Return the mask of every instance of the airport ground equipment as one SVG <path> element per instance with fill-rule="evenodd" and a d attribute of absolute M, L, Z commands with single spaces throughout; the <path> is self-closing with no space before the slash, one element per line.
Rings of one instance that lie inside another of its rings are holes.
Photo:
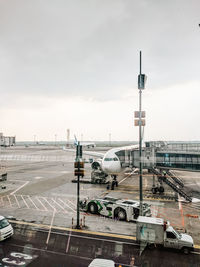
<path fill-rule="evenodd" d="M 14 232 L 13 229 L 13 228 L 6 218 L 4 216 L 0 216 L 0 241 L 2 241 L 12 236 Z"/>
<path fill-rule="evenodd" d="M 169 172 L 164 172 L 164 176 L 163 173 L 154 168 L 150 170 L 152 171 L 151 172 L 157 175 L 158 179 L 158 180 L 160 183 L 163 182 L 165 183 L 169 186 L 176 192 L 186 199 L 186 200 L 190 202 L 192 201 L 192 197 L 190 197 L 187 193 L 183 191 L 183 188 L 178 184 L 177 186 L 177 180 L 175 183 L 174 176 L 175 178 L 174 174 L 172 179 L 171 175 L 172 177 L 172 173 L 168 171 Z M 178 181 L 178 178 L 177 179 Z"/>
<path fill-rule="evenodd" d="M 80 202 L 80 206 L 83 211 L 89 212 L 93 214 L 97 214 L 101 215 L 115 219 L 129 221 L 136 221 L 139 215 L 140 207 L 140 205 L 138 201 L 132 200 L 128 200 L 120 199 L 109 197 L 105 197 L 103 198 L 90 199 L 86 199 Z M 143 212 L 144 216 L 151 216 L 151 212 L 150 205 L 146 203 L 143 203 Z"/>
<path fill-rule="evenodd" d="M 93 169 L 91 173 L 91 183 L 94 184 L 105 184 L 109 181 L 107 179 L 108 175 L 100 169 L 99 168 L 97 169 Z"/>
<path fill-rule="evenodd" d="M 166 174 L 171 177 L 174 181 L 176 183 L 181 187 L 183 188 L 184 187 L 184 183 L 183 183 L 182 179 L 173 174 L 170 170 L 166 170 Z"/>
<path fill-rule="evenodd" d="M 7 172 L 6 167 L 1 166 L 0 169 L 0 181 L 6 181 L 7 179 Z"/>
<path fill-rule="evenodd" d="M 184 233 L 180 233 L 173 229 L 169 222 L 165 222 L 162 218 L 158 218 L 139 216 L 136 222 L 136 236 L 137 242 L 143 242 L 144 245 L 144 243 L 151 248 L 155 246 L 161 246 L 167 248 L 171 248 L 179 250 L 181 250 L 186 254 L 187 254 L 194 249 L 194 243 L 192 237 L 189 235 Z"/>
<path fill-rule="evenodd" d="M 160 193 L 160 194 L 164 193 L 164 189 L 162 181 L 159 181 L 159 184 L 156 185 L 155 182 L 155 177 L 153 174 L 153 182 L 152 189 L 151 190 L 153 194 Z"/>

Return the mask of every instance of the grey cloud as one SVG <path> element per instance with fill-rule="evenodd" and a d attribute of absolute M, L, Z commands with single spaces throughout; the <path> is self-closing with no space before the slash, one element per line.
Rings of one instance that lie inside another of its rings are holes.
<path fill-rule="evenodd" d="M 28 1 L 23 0 L 19 1 L 0 2 L 0 85 L 2 93 L 24 95 L 73 96 L 90 97 L 101 101 L 113 98 L 120 98 L 122 94 L 122 88 L 133 88 L 133 91 L 137 86 L 137 76 L 139 69 L 139 50 L 143 49 L 143 69 L 148 76 L 148 85 L 152 88 L 158 88 L 176 83 L 198 79 L 198 71 L 200 66 L 199 49 L 200 34 L 198 24 L 200 5 L 199 1 L 193 0 L 189 2 L 185 0 L 157 1 L 150 0 L 146 1 L 120 0 L 109 1 L 105 0 L 88 0 L 58 1 L 36 0 Z"/>

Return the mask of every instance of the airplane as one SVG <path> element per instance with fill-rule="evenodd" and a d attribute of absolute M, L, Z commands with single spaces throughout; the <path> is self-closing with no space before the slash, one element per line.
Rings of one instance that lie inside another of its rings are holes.
<path fill-rule="evenodd" d="M 97 157 L 98 158 L 94 161 L 93 161 L 91 165 L 92 169 L 99 169 L 103 171 L 107 174 L 116 179 L 119 174 L 127 167 L 129 166 L 130 168 L 132 161 L 132 154 L 134 150 L 138 150 L 140 145 L 136 144 L 138 145 L 133 145 L 114 148 L 110 149 L 105 153 L 98 152 L 94 151 L 83 151 L 83 154 L 95 157 Z M 63 148 L 63 150 L 70 151 L 75 151 L 69 149 Z"/>
<path fill-rule="evenodd" d="M 104 172 L 111 176 L 115 177 L 120 173 L 127 167 L 130 165 L 131 165 L 132 157 L 131 155 L 133 150 L 138 150 L 139 146 L 137 145 L 130 145 L 132 146 L 127 146 L 115 148 L 113 148 L 109 150 L 102 156 L 102 160 L 100 161 L 95 161 L 91 164 L 93 168 L 97 167 L 101 168 Z M 88 152 L 84 152 L 82 153 L 86 153 Z"/>
<path fill-rule="evenodd" d="M 96 145 L 94 142 L 88 142 L 80 141 L 80 145 L 84 146 L 82 147 L 87 147 L 89 150 L 89 148 L 93 148 L 97 146 Z M 78 145 L 78 141 L 76 135 L 74 135 L 74 139 L 76 139 L 74 141 L 70 140 L 72 141 L 67 141 L 67 145 L 70 145 L 76 147 Z"/>

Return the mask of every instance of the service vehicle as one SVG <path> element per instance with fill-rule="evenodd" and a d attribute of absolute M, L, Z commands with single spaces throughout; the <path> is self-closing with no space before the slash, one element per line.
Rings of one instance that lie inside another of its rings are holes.
<path fill-rule="evenodd" d="M 7 171 L 5 166 L 0 166 L 0 181 L 6 181 L 7 179 Z"/>
<path fill-rule="evenodd" d="M 106 173 L 99 169 L 95 169 L 97 170 L 93 170 L 91 173 L 91 183 L 94 184 L 104 184 L 108 183 L 108 175 Z"/>
<path fill-rule="evenodd" d="M 80 206 L 83 211 L 89 212 L 93 214 L 97 214 L 109 217 L 114 219 L 115 218 L 120 220 L 131 221 L 136 221 L 139 215 L 140 207 L 140 205 L 138 201 L 132 200 L 128 200 L 115 198 L 106 196 L 107 197 L 102 198 L 98 198 L 89 200 L 90 199 L 85 199 L 84 201 L 80 201 Z M 143 215 L 146 216 L 151 216 L 151 212 L 150 205 L 146 203 L 143 203 Z"/>
<path fill-rule="evenodd" d="M 12 236 L 14 232 L 13 229 L 13 228 L 6 218 L 4 216 L 0 216 L 0 241 L 2 241 Z"/>
<path fill-rule="evenodd" d="M 115 265 L 114 261 L 110 260 L 97 258 L 98 259 L 95 259 L 90 263 L 88 267 L 114 267 Z"/>
<path fill-rule="evenodd" d="M 136 238 L 138 242 L 145 242 L 149 247 L 153 247 L 157 245 L 159 246 L 181 250 L 186 254 L 193 250 L 194 246 L 193 238 L 189 235 L 184 233 L 180 233 L 175 230 L 171 225 L 170 227 L 170 222 L 166 222 L 161 218 L 156 218 L 152 217 L 150 218 L 142 216 L 139 216 L 136 223 Z"/>

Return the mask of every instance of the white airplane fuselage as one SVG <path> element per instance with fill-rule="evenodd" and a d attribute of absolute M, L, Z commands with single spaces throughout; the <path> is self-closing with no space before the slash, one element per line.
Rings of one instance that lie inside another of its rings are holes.
<path fill-rule="evenodd" d="M 116 175 L 120 173 L 124 168 L 122 167 L 122 163 L 116 153 L 120 151 L 131 151 L 135 149 L 138 149 L 138 145 L 131 145 L 133 146 L 120 147 L 111 149 L 105 153 L 104 158 L 103 156 L 101 167 L 104 172 L 111 175 Z"/>

